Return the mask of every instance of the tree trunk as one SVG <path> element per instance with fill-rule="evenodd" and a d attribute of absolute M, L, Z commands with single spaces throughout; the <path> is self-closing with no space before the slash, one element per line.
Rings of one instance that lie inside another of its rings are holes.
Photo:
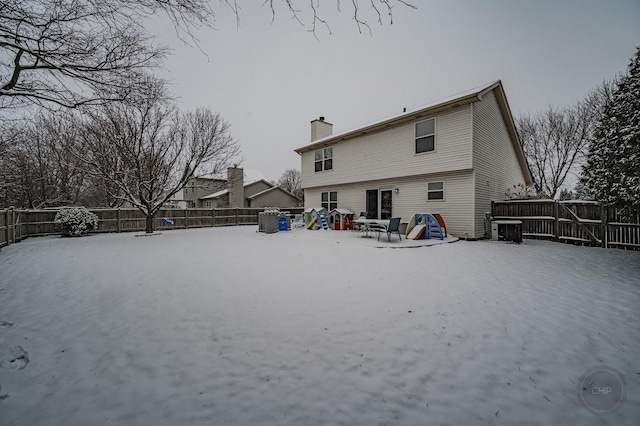
<path fill-rule="evenodd" d="M 147 213 L 146 220 L 146 225 L 145 232 L 151 234 L 149 233 L 153 233 L 154 229 L 154 220 L 155 214 L 149 213 Z"/>

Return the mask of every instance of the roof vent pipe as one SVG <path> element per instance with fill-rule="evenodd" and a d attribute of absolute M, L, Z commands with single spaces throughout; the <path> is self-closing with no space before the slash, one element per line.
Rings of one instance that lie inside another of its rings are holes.
<path fill-rule="evenodd" d="M 321 121 L 325 121 L 325 117 L 324 116 L 320 116 L 319 119 Z"/>

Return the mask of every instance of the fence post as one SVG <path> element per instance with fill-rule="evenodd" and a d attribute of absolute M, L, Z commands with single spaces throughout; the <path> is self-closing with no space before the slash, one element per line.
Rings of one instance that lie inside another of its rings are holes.
<path fill-rule="evenodd" d="M 239 224 L 239 210 L 237 207 L 235 210 L 235 218 L 236 226 L 240 225 Z"/>
<path fill-rule="evenodd" d="M 5 234 L 6 244 L 9 245 L 10 243 L 10 233 L 9 228 L 10 224 L 9 219 L 9 211 L 8 207 L 6 211 L 5 209 L 5 225 L 6 223 Z"/>
<path fill-rule="evenodd" d="M 185 208 L 185 212 L 184 216 L 185 220 L 185 229 L 188 229 L 188 208 L 189 207 Z"/>
<path fill-rule="evenodd" d="M 212 227 L 215 227 L 215 208 L 212 208 Z"/>
<path fill-rule="evenodd" d="M 12 207 L 11 212 L 11 222 L 12 230 L 11 235 L 12 239 L 12 243 L 15 243 L 16 241 L 16 228 L 15 211 Z"/>
<path fill-rule="evenodd" d="M 559 240 L 559 210 L 559 202 L 557 199 L 554 203 L 554 241 L 558 242 Z"/>
<path fill-rule="evenodd" d="M 601 210 L 600 214 L 601 218 L 601 246 L 604 248 L 608 248 L 608 209 L 603 205 L 601 205 Z"/>
<path fill-rule="evenodd" d="M 121 225 L 121 212 L 119 206 L 116 211 L 116 217 L 117 221 L 116 230 L 117 233 L 120 233 L 122 228 Z"/>

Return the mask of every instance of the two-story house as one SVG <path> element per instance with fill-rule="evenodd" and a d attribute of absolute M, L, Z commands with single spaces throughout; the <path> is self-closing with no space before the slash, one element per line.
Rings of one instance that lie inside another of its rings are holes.
<path fill-rule="evenodd" d="M 263 179 L 257 179 L 245 182 L 244 169 L 237 167 L 230 167 L 227 171 L 227 179 L 217 179 L 198 177 L 191 179 L 184 188 L 180 198 L 173 198 L 172 205 L 189 208 L 235 208 L 250 207 L 254 208 L 269 207 L 295 207 L 301 204 L 300 198 L 278 186 Z"/>
<path fill-rule="evenodd" d="M 491 211 L 491 201 L 504 199 L 506 189 L 516 184 L 532 184 L 532 177 L 519 141 L 511 112 L 501 82 L 496 82 L 440 102 L 338 134 L 332 134 L 332 125 L 322 118 L 311 122 L 311 143 L 295 150 L 301 157 L 302 185 L 305 195 L 305 206 L 341 207 L 357 212 L 366 212 L 370 218 L 386 219 L 399 216 L 407 221 L 414 213 L 441 213 L 450 234 L 463 238 L 481 238 L 484 234 L 485 213 Z"/>

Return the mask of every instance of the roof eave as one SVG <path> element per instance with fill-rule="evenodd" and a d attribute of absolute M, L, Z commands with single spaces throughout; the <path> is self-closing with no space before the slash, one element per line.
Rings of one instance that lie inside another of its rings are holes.
<path fill-rule="evenodd" d="M 332 145 L 339 142 L 372 133 L 375 133 L 399 125 L 403 124 L 461 106 L 474 102 L 479 101 L 485 90 L 474 93 L 442 103 L 398 116 L 350 131 L 327 137 L 300 148 L 293 150 L 299 154 L 312 150 Z M 493 84 L 491 88 L 496 87 Z"/>
<path fill-rule="evenodd" d="M 498 88 L 499 96 L 496 96 L 498 104 L 502 111 L 504 119 L 506 123 L 507 130 L 511 139 L 518 161 L 524 176 L 526 185 L 533 185 L 533 179 L 532 174 L 517 133 L 517 129 L 511 111 L 504 89 L 500 81 L 499 81 L 489 90 L 494 90 Z M 480 95 L 480 96 L 484 95 L 486 91 Z"/>

